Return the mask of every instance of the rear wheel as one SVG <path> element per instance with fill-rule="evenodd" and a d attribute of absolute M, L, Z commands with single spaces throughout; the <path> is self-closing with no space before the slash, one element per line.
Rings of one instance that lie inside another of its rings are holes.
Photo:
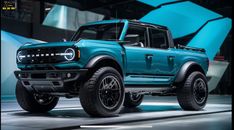
<path fill-rule="evenodd" d="M 191 73 L 187 78 L 183 84 L 183 85 L 178 88 L 177 94 L 177 98 L 180 105 L 184 110 L 199 110 L 205 107 L 207 101 L 208 95 L 208 90 L 207 81 L 205 75 L 200 72 L 196 72 L 198 71 Z"/>
<path fill-rule="evenodd" d="M 103 117 L 110 116 L 114 116 L 118 114 L 120 110 L 123 103 L 124 97 L 124 90 L 122 77 L 119 73 L 118 71 L 111 67 L 103 67 L 96 71 L 93 75 L 80 89 L 80 101 L 82 106 L 87 113 L 92 116 L 105 116 Z"/>
<path fill-rule="evenodd" d="M 127 107 L 135 107 L 139 106 L 142 102 L 144 95 L 139 94 L 135 93 L 126 93 L 125 95 L 124 106 Z"/>
<path fill-rule="evenodd" d="M 54 96 L 48 95 L 44 95 L 30 92 L 22 85 L 20 81 L 18 81 L 16 87 L 16 98 L 18 103 L 21 107 L 22 108 L 27 111 L 32 112 L 46 112 L 51 110 L 56 106 L 59 99 L 59 98 Z"/>

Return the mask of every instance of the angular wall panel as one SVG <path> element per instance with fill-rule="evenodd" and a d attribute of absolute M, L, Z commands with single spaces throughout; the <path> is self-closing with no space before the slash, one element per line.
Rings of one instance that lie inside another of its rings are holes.
<path fill-rule="evenodd" d="M 222 17 L 222 16 L 216 13 L 202 7 L 191 2 L 187 1 L 188 2 L 182 2 L 166 5 L 154 10 L 150 12 L 140 19 L 140 21 L 157 24 L 161 25 L 166 26 L 171 30 L 173 37 L 173 38 L 177 38 L 185 36 L 191 34 L 195 32 L 204 24 L 209 20 L 217 18 Z"/>
<path fill-rule="evenodd" d="M 104 16 L 102 15 L 87 11 L 81 11 L 77 9 L 61 5 L 54 5 L 53 7 L 46 17 L 43 22 L 43 25 L 54 27 L 67 30 L 75 31 L 82 25 L 88 22 L 98 21 L 102 20 Z"/>
<path fill-rule="evenodd" d="M 203 48 L 206 50 L 206 54 L 207 54 L 210 60 L 213 60 L 216 54 L 219 50 L 226 37 L 231 29 L 232 25 L 232 23 L 231 19 L 227 18 L 222 18 L 224 19 L 215 20 L 208 23 L 201 29 L 187 45 L 187 46 Z"/>
<path fill-rule="evenodd" d="M 136 0 L 145 4 L 152 5 L 150 6 L 156 7 L 162 4 L 168 3 L 171 2 L 175 2 L 179 0 Z"/>

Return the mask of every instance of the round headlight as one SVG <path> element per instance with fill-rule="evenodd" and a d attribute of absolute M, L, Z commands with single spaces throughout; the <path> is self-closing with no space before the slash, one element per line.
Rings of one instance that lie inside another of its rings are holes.
<path fill-rule="evenodd" d="M 75 50 L 71 48 L 69 48 L 65 50 L 65 53 L 64 58 L 69 61 L 73 60 L 75 57 Z"/>
<path fill-rule="evenodd" d="M 22 51 L 19 51 L 17 54 L 17 58 L 18 62 L 21 62 L 24 57 L 25 59 L 25 57 L 22 53 Z"/>

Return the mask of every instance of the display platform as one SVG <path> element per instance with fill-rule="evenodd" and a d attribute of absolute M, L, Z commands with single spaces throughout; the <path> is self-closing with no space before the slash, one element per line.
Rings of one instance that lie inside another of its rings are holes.
<path fill-rule="evenodd" d="M 139 107 L 130 109 L 123 107 L 119 116 L 115 117 L 105 118 L 97 118 L 89 117 L 83 110 L 79 102 L 79 98 L 73 99 L 61 99 L 58 104 L 56 108 L 51 111 L 47 113 L 41 114 L 31 114 L 22 110 L 18 105 L 15 100 L 6 100 L 2 102 L 2 111 L 1 115 L 2 119 L 2 129 L 21 129 L 23 130 L 28 129 L 32 130 L 37 129 L 75 129 L 94 128 L 102 125 L 101 129 L 105 128 L 112 129 L 125 129 L 132 128 L 153 129 L 154 126 L 150 125 L 142 125 L 141 122 L 149 121 L 154 123 L 157 122 L 170 120 L 171 121 L 175 121 L 182 118 L 187 118 L 183 121 L 188 121 L 188 119 L 194 119 L 195 117 L 199 119 L 199 116 L 201 116 L 201 120 L 208 115 L 213 114 L 221 118 L 223 114 L 231 115 L 232 110 L 231 105 L 231 96 L 215 96 L 211 95 L 208 99 L 208 103 L 204 110 L 200 111 L 186 111 L 182 110 L 177 102 L 176 97 L 158 97 L 146 96 L 144 101 Z M 168 125 L 164 127 L 169 127 L 174 124 Z"/>

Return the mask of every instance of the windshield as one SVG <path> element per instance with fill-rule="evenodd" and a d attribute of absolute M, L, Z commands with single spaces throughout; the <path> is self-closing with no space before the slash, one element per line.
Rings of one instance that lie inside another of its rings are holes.
<path fill-rule="evenodd" d="M 73 36 L 71 40 L 74 41 L 78 40 L 79 39 L 84 39 L 101 40 L 119 40 L 119 38 L 121 34 L 123 27 L 124 24 L 122 23 L 110 23 L 106 24 L 101 24 L 85 26 L 80 27 L 77 33 Z"/>

